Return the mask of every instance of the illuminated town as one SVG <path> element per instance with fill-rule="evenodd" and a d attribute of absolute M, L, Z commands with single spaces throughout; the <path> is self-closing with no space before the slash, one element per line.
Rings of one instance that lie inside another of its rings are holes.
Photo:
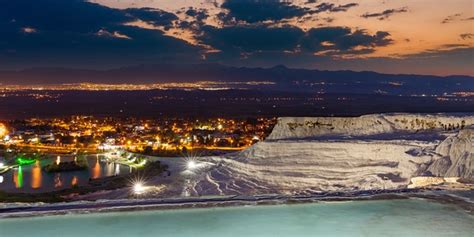
<path fill-rule="evenodd" d="M 0 91 L 4 93 L 6 92 L 25 91 L 59 91 L 68 90 L 91 91 L 127 91 L 150 90 L 170 90 L 174 89 L 193 90 L 215 90 L 238 89 L 244 89 L 262 85 L 272 85 L 276 83 L 267 81 L 228 82 L 199 81 L 195 82 L 169 83 L 141 84 L 109 84 L 87 83 L 68 84 L 50 85 L 6 85 L 0 86 Z"/>
<path fill-rule="evenodd" d="M 147 120 L 129 118 L 125 119 L 107 118 L 96 118 L 89 116 L 74 116 L 69 118 L 57 119 L 30 119 L 18 121 L 10 121 L 2 124 L 0 128 L 1 143 L 4 147 L 69 153 L 75 151 L 100 152 L 115 149 L 122 149 L 127 151 L 152 155 L 171 156 L 180 156 L 188 151 L 234 151 L 243 149 L 266 137 L 271 130 L 276 120 L 271 118 L 227 119 L 222 118 L 208 119 L 163 119 L 159 120 L 151 119 Z"/>

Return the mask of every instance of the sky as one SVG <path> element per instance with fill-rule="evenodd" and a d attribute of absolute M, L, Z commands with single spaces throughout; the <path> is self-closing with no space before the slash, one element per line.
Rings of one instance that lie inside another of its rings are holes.
<path fill-rule="evenodd" d="M 142 64 L 160 64 L 217 63 L 234 66 L 265 67 L 284 65 L 288 67 L 333 70 L 375 71 L 389 73 L 447 75 L 474 75 L 474 4 L 472 0 L 311 0 L 133 0 L 0 0 L 0 69 L 7 70 L 37 67 L 63 67 L 103 69 Z"/>

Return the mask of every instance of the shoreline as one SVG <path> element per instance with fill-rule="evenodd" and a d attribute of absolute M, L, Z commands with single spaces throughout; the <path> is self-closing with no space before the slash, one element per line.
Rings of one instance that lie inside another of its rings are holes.
<path fill-rule="evenodd" d="M 12 207 L 0 208 L 0 219 L 49 216 L 59 215 L 78 214 L 106 213 L 117 212 L 148 211 L 200 208 L 243 206 L 251 205 L 255 206 L 262 205 L 284 205 L 325 202 L 356 201 L 387 200 L 396 200 L 418 198 L 443 204 L 452 205 L 463 210 L 469 214 L 474 216 L 474 201 L 456 195 L 456 193 L 445 190 L 424 190 L 416 189 L 410 190 L 382 190 L 369 193 L 363 192 L 332 193 L 304 195 L 289 195 L 271 194 L 246 196 L 238 195 L 191 197 L 187 198 L 183 197 L 171 198 L 105 200 L 98 201 L 44 204 L 34 206 Z"/>

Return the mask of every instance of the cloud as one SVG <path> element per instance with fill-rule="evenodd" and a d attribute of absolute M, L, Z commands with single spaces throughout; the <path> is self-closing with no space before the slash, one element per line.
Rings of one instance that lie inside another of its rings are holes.
<path fill-rule="evenodd" d="M 25 27 L 21 28 L 22 32 L 27 33 L 36 33 L 37 31 L 36 29 L 29 27 Z"/>
<path fill-rule="evenodd" d="M 401 7 L 403 8 L 393 9 L 388 9 L 382 12 L 374 13 L 366 13 L 361 16 L 361 17 L 366 18 L 376 18 L 379 20 L 385 20 L 387 19 L 394 14 L 399 13 L 404 13 L 408 11 L 408 8 L 406 7 Z"/>
<path fill-rule="evenodd" d="M 185 11 L 185 14 L 188 16 L 194 17 L 196 20 L 196 21 L 201 22 L 209 17 L 209 15 L 206 9 L 194 9 L 192 7 Z"/>
<path fill-rule="evenodd" d="M 131 39 L 130 37 L 119 32 L 118 31 L 110 32 L 104 29 L 101 29 L 95 34 L 101 37 L 107 37 L 123 39 Z"/>
<path fill-rule="evenodd" d="M 279 0 L 225 0 L 221 7 L 228 10 L 228 14 L 222 15 L 221 13 L 220 19 L 225 21 L 223 22 L 230 22 L 231 18 L 240 21 L 244 21 L 248 23 L 253 23 L 267 21 L 276 21 L 295 17 L 299 17 L 304 15 L 310 13 L 310 9 L 297 6 L 291 4 L 285 1 Z"/>
<path fill-rule="evenodd" d="M 60 1 L 52 0 L 37 0 L 35 1 L 2 1 L 0 9 L 0 20 L 4 22 L 9 22 L 13 25 L 25 27 L 29 27 L 41 30 L 54 31 L 92 32 L 97 32 L 101 27 L 122 23 L 131 18 L 119 10 L 112 9 L 96 4 L 87 2 L 71 0 L 64 0 Z"/>
<path fill-rule="evenodd" d="M 405 55 L 401 55 L 397 58 L 411 59 L 415 58 L 419 59 L 422 58 L 437 57 L 441 57 L 444 52 L 448 53 L 457 52 L 465 52 L 470 49 L 470 50 L 474 49 L 471 45 L 465 44 L 444 44 L 434 48 L 430 49 L 420 52 L 412 54 Z"/>
<path fill-rule="evenodd" d="M 364 60 L 345 60 L 340 62 L 342 67 L 346 64 L 348 68 L 352 68 L 358 70 L 373 70 L 382 71 L 390 73 L 405 73 L 441 75 L 474 75 L 474 70 L 472 67 L 472 63 L 474 52 L 474 47 L 456 47 L 454 48 L 441 48 L 437 50 L 431 50 L 398 58 L 371 58 Z"/>
<path fill-rule="evenodd" d="M 347 27 L 323 27 L 321 28 L 314 28 L 308 31 L 305 38 L 302 41 L 302 48 L 307 51 L 316 52 L 321 52 L 321 54 L 329 55 L 348 54 L 365 54 L 373 52 L 375 48 L 391 44 L 394 41 L 389 37 L 390 33 L 381 31 L 377 32 L 373 35 L 369 34 L 364 30 L 357 30 L 353 31 Z"/>
<path fill-rule="evenodd" d="M 267 52 L 271 51 L 280 52 L 291 52 L 295 54 L 304 52 L 328 54 L 332 56 L 346 54 L 365 54 L 373 52 L 376 47 L 380 47 L 388 45 L 392 43 L 389 32 L 380 31 L 372 35 L 363 30 L 352 30 L 347 27 L 330 27 L 312 28 L 306 32 L 294 26 L 270 27 L 263 25 L 255 26 L 231 26 L 220 28 L 208 26 L 204 27 L 202 36 L 198 39 L 204 44 L 207 44 L 216 49 L 220 50 L 223 54 L 230 53 L 236 55 L 247 55 L 262 52 Z"/>
<path fill-rule="evenodd" d="M 336 5 L 332 3 L 322 3 L 315 7 L 317 9 L 311 12 L 317 13 L 324 12 L 324 11 L 333 12 L 344 12 L 353 7 L 355 7 L 359 5 L 360 4 L 354 3 L 350 3 L 342 5 Z"/>
<path fill-rule="evenodd" d="M 296 18 L 303 23 L 315 18 L 314 14 L 346 11 L 357 6 L 356 2 L 340 5 L 318 1 L 304 7 L 278 0 L 224 0 L 223 11 L 217 15 L 225 24 L 217 26 L 205 25 L 213 20 L 209 18 L 210 12 L 200 8 L 183 8 L 178 15 L 160 9 L 146 8 L 113 9 L 101 5 L 79 0 L 37 0 L 35 1 L 2 1 L 0 7 L 0 68 L 8 68 L 38 66 L 69 66 L 90 68 L 167 62 L 188 63 L 210 61 L 227 64 L 258 63 L 252 66 L 269 65 L 274 63 L 308 67 L 325 63 L 328 68 L 335 64 L 333 59 L 338 57 L 337 66 L 341 63 L 350 62 L 354 65 L 360 65 L 366 62 L 368 55 L 380 48 L 394 43 L 388 31 L 370 31 L 342 26 L 305 28 L 284 24 L 291 18 Z M 455 45 L 451 44 L 439 49 L 424 52 L 424 56 L 442 57 L 443 52 L 451 54 L 448 58 L 459 61 L 455 57 L 466 59 L 466 45 L 461 44 Z M 373 17 L 385 19 L 393 14 L 407 10 L 393 9 L 378 13 L 367 13 L 367 18 Z M 338 23 L 332 19 L 338 16 L 322 14 L 318 19 L 324 22 Z M 471 33 L 459 34 L 460 39 L 468 40 L 473 37 Z M 457 20 L 470 20 L 465 16 L 458 16 Z M 370 61 L 373 65 L 379 61 Z"/>
<path fill-rule="evenodd" d="M 474 20 L 474 17 L 462 18 L 461 19 L 462 14 L 460 13 L 456 13 L 458 14 L 449 15 L 442 20 L 441 23 L 442 24 L 446 24 L 451 23 L 457 21 L 469 21 Z"/>
<path fill-rule="evenodd" d="M 460 34 L 460 38 L 464 40 L 470 39 L 474 38 L 474 34 L 470 33 L 463 33 L 465 34 Z"/>
<path fill-rule="evenodd" d="M 174 17 L 164 12 L 150 9 L 128 9 L 122 10 L 109 8 L 96 4 L 74 0 L 39 0 L 35 1 L 3 1 L 0 10 L 0 61 L 3 67 L 8 66 L 15 67 L 21 65 L 26 66 L 30 65 L 81 66 L 87 67 L 136 64 L 146 62 L 197 60 L 200 56 L 199 52 L 201 49 L 175 38 L 167 36 L 161 30 L 147 29 L 124 25 L 124 23 L 139 19 L 143 19 L 158 24 L 169 25 Z"/>
<path fill-rule="evenodd" d="M 321 19 L 323 20 L 327 23 L 331 23 L 336 19 L 332 17 L 326 17 Z"/>
<path fill-rule="evenodd" d="M 202 62 L 201 56 L 211 54 L 218 55 L 223 62 L 255 55 L 263 55 L 272 52 L 276 54 L 310 55 L 318 53 L 332 56 L 348 54 L 365 54 L 373 52 L 377 48 L 391 43 L 390 35 L 386 32 L 369 33 L 363 30 L 354 30 L 348 27 L 314 28 L 307 30 L 294 26 L 264 22 L 259 22 L 218 27 L 206 25 L 204 21 L 209 14 L 203 9 L 189 8 L 182 12 L 191 19 L 180 19 L 174 14 L 159 9 L 145 8 L 111 9 L 97 4 L 74 0 L 39 0 L 26 4 L 15 1 L 8 2 L 0 11 L 0 33 L 3 37 L 0 41 L 0 60 L 10 65 L 27 65 L 48 64 L 58 66 L 82 66 L 89 67 L 145 63 L 174 62 Z M 262 5 L 275 7 L 276 11 L 271 14 L 262 8 L 255 11 L 264 14 L 258 16 L 240 15 L 238 8 L 232 8 L 228 14 L 238 16 L 240 20 L 259 21 L 263 19 L 275 19 L 302 14 L 308 10 L 278 1 L 253 1 Z M 191 34 L 195 44 L 174 37 L 179 36 L 169 34 L 168 30 L 173 31 L 181 30 Z M 345 5 L 325 5 L 321 11 L 344 11 L 355 4 Z M 142 27 L 138 24 L 131 25 L 130 22 L 143 22 L 153 27 Z"/>
<path fill-rule="evenodd" d="M 159 9 L 147 8 L 128 8 L 130 9 L 125 9 L 124 12 L 128 15 L 132 16 L 146 22 L 151 23 L 154 25 L 161 26 L 170 27 L 173 23 L 173 21 L 178 20 L 178 18 L 175 14 L 164 11 Z"/>
<path fill-rule="evenodd" d="M 259 25 L 255 26 L 231 26 L 222 28 L 218 28 L 210 26 L 206 26 L 202 29 L 204 34 L 200 37 L 201 41 L 215 48 L 232 52 L 236 51 L 249 53 L 257 51 L 277 51 L 292 50 L 296 48 L 300 39 L 304 36 L 304 32 L 300 29 L 294 26 L 272 27 L 268 27 L 264 25 Z"/>
<path fill-rule="evenodd" d="M 461 15 L 462 14 L 458 13 L 456 14 L 450 15 L 445 18 L 441 21 L 441 24 L 445 24 L 450 23 L 458 19 Z"/>
<path fill-rule="evenodd" d="M 218 19 L 226 25 L 234 25 L 240 22 L 243 22 L 251 24 L 269 21 L 274 22 L 279 22 L 283 20 L 315 14 L 323 12 L 344 12 L 351 8 L 358 6 L 358 3 L 351 3 L 339 5 L 336 5 L 332 3 L 322 3 L 313 7 L 305 7 L 293 5 L 289 1 L 277 0 L 225 0 L 221 7 L 228 11 L 217 14 Z M 304 4 L 311 4 L 316 3 L 316 1 L 309 1 Z"/>

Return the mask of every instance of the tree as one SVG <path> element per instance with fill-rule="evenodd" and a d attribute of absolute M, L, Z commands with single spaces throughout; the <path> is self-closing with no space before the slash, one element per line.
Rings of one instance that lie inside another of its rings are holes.
<path fill-rule="evenodd" d="M 144 153 L 149 155 L 153 153 L 153 148 L 150 146 L 146 146 L 144 149 Z"/>

